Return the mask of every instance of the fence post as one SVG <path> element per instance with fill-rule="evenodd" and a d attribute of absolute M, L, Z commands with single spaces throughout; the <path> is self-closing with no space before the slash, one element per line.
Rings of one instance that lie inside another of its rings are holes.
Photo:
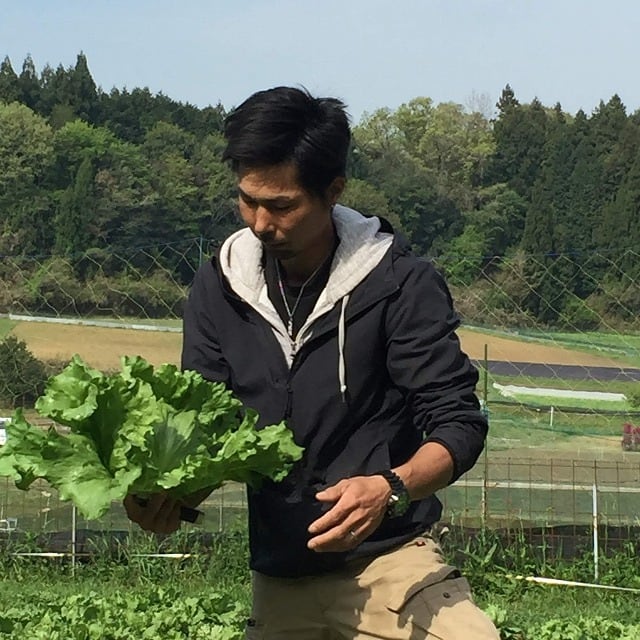
<path fill-rule="evenodd" d="M 224 483 L 220 489 L 219 513 L 219 532 L 223 532 L 225 528 L 224 525 L 224 505 L 225 487 Z"/>
<path fill-rule="evenodd" d="M 488 480 L 488 442 L 485 442 L 483 458 L 484 463 L 483 474 L 482 494 L 481 499 L 481 518 L 482 528 L 485 528 L 487 520 L 488 498 L 487 494 Z M 488 399 L 488 346 L 486 342 L 484 345 L 484 374 L 483 397 L 482 409 L 487 421 L 489 420 Z"/>
<path fill-rule="evenodd" d="M 594 579 L 597 583 L 599 576 L 599 554 L 598 547 L 599 549 L 598 540 L 598 509 L 597 486 L 594 481 L 592 488 L 592 498 L 593 530 L 593 543 L 594 565 Z"/>
<path fill-rule="evenodd" d="M 72 576 L 75 576 L 76 552 L 76 508 L 74 503 L 72 506 L 72 517 L 71 540 L 71 566 Z"/>

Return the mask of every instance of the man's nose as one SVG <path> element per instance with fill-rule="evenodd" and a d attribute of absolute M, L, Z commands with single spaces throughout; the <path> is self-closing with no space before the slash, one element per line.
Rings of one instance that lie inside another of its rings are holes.
<path fill-rule="evenodd" d="M 273 230 L 273 222 L 272 217 L 268 209 L 262 206 L 259 206 L 255 209 L 253 230 L 255 234 L 263 234 Z"/>

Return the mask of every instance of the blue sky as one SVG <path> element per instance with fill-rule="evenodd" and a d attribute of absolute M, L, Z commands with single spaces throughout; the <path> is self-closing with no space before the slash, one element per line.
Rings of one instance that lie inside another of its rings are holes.
<path fill-rule="evenodd" d="M 367 0 L 91 0 L 0 0 L 0 56 L 8 55 L 18 73 L 27 54 L 31 54 L 39 71 L 45 64 L 71 66 L 80 50 L 86 54 L 95 82 L 107 91 L 114 87 L 144 87 L 199 106 L 220 102 L 230 109 L 254 91 L 280 84 L 302 84 L 315 93 L 343 98 L 354 120 L 380 107 L 394 108 L 416 96 L 429 96 L 436 102 L 454 101 L 468 106 L 473 95 L 482 96 L 491 108 L 508 82 L 522 103 L 537 97 L 548 107 L 559 101 L 566 111 L 573 113 L 581 107 L 588 113 L 618 92 L 630 113 L 640 108 L 640 84 L 637 66 L 640 55 L 640 3 L 636 0 Z"/>

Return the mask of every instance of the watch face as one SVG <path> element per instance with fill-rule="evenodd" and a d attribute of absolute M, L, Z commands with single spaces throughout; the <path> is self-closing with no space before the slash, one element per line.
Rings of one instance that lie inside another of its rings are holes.
<path fill-rule="evenodd" d="M 391 517 L 397 517 L 403 515 L 408 510 L 410 502 L 408 494 L 405 490 L 401 492 L 392 494 L 389 502 L 388 511 L 388 515 Z"/>
<path fill-rule="evenodd" d="M 398 499 L 394 502 L 393 507 L 393 514 L 396 516 L 400 516 L 404 515 L 409 507 L 410 502 L 409 498 L 409 494 L 405 491 L 404 491 L 398 495 Z"/>

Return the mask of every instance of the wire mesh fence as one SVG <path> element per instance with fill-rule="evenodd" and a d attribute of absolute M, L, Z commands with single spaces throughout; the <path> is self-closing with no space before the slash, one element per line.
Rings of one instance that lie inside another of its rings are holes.
<path fill-rule="evenodd" d="M 491 422 L 488 452 L 468 475 L 442 493 L 446 519 L 473 525 L 504 526 L 583 526 L 592 523 L 595 486 L 598 522 L 623 528 L 636 525 L 640 507 L 640 438 L 634 438 L 640 423 L 640 373 L 640 253 L 626 251 L 585 255 L 514 255 L 507 258 L 441 257 L 433 262 L 446 275 L 463 322 L 460 335 L 462 346 L 482 371 L 478 391 Z M 44 381 L 76 352 L 98 369 L 115 369 L 121 355 L 137 353 L 156 363 L 179 361 L 182 308 L 193 274 L 215 247 L 202 237 L 158 246 L 141 246 L 117 253 L 97 249 L 75 258 L 3 255 L 0 264 L 0 337 L 13 336 L 35 356 L 35 364 L 14 344 L 0 350 L 0 406 L 8 416 L 13 406 L 30 405 L 43 389 Z M 15 489 L 7 479 L 0 479 L 0 531 L 17 527 L 32 532 L 69 529 L 72 509 L 43 483 L 25 494 Z M 244 491 L 230 485 L 214 493 L 205 504 L 207 530 L 220 531 L 246 514 Z M 77 528 L 127 529 L 130 525 L 120 506 L 115 505 L 99 523 L 77 520 Z"/>
<path fill-rule="evenodd" d="M 592 527 L 594 522 L 612 532 L 610 543 L 625 539 L 630 531 L 640 525 L 640 459 L 631 460 L 519 459 L 498 456 L 492 459 L 487 456 L 453 485 L 438 493 L 443 505 L 443 522 L 467 528 L 493 528 L 523 530 L 558 527 L 573 528 L 574 533 Z M 72 503 L 61 501 L 56 491 L 43 480 L 36 481 L 29 491 L 20 491 L 8 478 L 0 479 L 0 532 L 40 534 L 59 531 L 70 531 L 74 524 L 77 530 L 130 531 L 136 528 L 128 519 L 122 505 L 116 502 L 100 520 L 86 520 L 77 512 L 74 516 Z M 201 524 L 185 526 L 212 533 L 232 529 L 245 524 L 247 505 L 244 485 L 229 483 L 212 493 L 199 508 L 206 514 Z"/>

